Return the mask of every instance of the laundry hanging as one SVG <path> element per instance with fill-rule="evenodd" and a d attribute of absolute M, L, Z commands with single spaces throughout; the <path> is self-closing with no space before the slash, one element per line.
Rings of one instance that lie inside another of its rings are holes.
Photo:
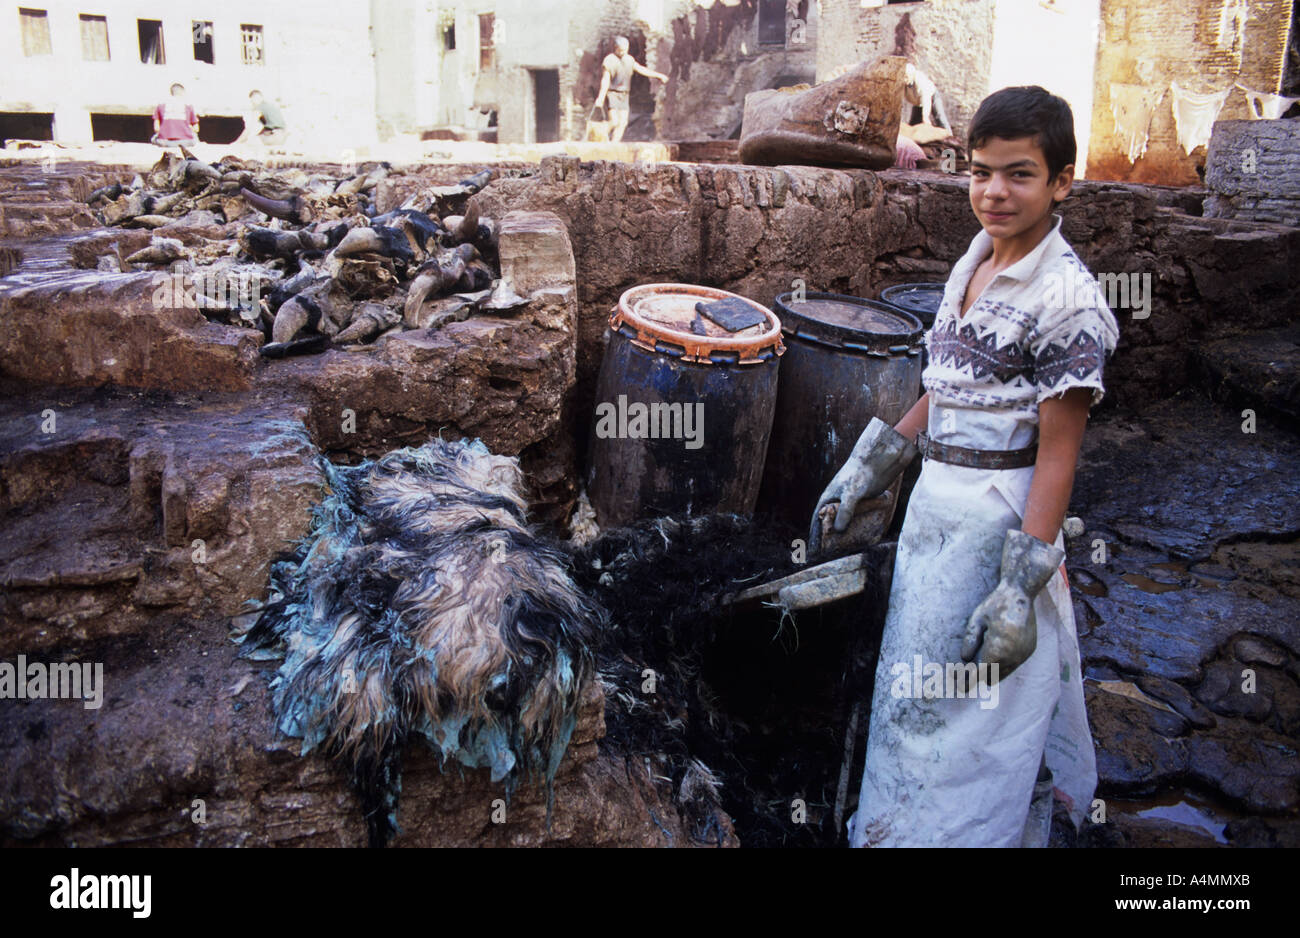
<path fill-rule="evenodd" d="M 1199 93 L 1186 90 L 1176 82 L 1171 82 L 1172 106 L 1179 143 L 1188 155 L 1199 146 L 1207 146 L 1210 139 L 1213 125 L 1231 91 L 1231 86 L 1219 92 Z"/>
<path fill-rule="evenodd" d="M 1134 163 L 1147 149 L 1151 119 L 1156 107 L 1164 97 L 1164 89 L 1130 84 L 1110 83 L 1111 108 L 1115 123 L 1115 131 L 1126 151 L 1130 163 Z"/>

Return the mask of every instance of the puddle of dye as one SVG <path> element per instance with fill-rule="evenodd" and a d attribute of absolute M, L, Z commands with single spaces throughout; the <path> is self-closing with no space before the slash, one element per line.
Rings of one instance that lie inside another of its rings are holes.
<path fill-rule="evenodd" d="M 1130 584 L 1148 593 L 1157 594 L 1183 589 L 1182 585 L 1175 583 L 1161 583 L 1142 574 L 1132 573 L 1121 574 L 1121 578 Z"/>

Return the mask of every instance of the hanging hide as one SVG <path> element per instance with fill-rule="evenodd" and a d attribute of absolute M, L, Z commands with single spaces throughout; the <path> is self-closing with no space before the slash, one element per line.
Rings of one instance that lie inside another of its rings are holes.
<path fill-rule="evenodd" d="M 1147 150 L 1150 125 L 1154 111 L 1164 96 L 1164 88 L 1151 88 L 1141 85 L 1110 83 L 1111 110 L 1116 134 L 1130 162 L 1135 163 Z"/>
<path fill-rule="evenodd" d="M 1199 93 L 1188 91 L 1175 82 L 1170 83 L 1173 110 L 1178 139 L 1187 156 L 1198 147 L 1208 146 L 1214 123 L 1232 89 L 1231 86 L 1219 92 Z"/>

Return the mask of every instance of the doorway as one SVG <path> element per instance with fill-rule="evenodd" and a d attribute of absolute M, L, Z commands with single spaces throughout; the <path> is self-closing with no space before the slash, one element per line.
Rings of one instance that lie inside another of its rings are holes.
<path fill-rule="evenodd" d="M 531 71 L 533 89 L 535 141 L 539 143 L 559 141 L 560 115 L 559 76 L 558 69 L 535 69 Z"/>

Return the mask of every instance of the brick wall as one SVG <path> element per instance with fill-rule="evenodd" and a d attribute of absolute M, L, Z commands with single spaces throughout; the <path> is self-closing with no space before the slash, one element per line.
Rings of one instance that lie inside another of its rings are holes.
<path fill-rule="evenodd" d="M 1300 121 L 1290 120 L 1267 120 L 1221 121 L 1215 125 L 1208 152 L 1206 181 L 1210 192 L 1204 206 L 1205 216 L 1246 219 L 1300 227 Z"/>
<path fill-rule="evenodd" d="M 1280 86 L 1292 0 L 1203 0 L 1194 4 L 1181 0 L 1103 0 L 1091 137 L 1090 178 L 1191 185 L 1200 183 L 1198 168 L 1204 169 L 1206 149 L 1200 146 L 1189 155 L 1179 146 L 1172 107 L 1171 80 L 1195 92 L 1219 91 L 1239 83 L 1257 91 L 1277 93 Z M 1142 86 L 1166 91 L 1151 117 L 1147 152 L 1132 163 L 1117 133 L 1111 109 L 1111 83 Z M 1234 87 L 1217 119 L 1234 120 L 1249 117 L 1245 94 Z"/>

